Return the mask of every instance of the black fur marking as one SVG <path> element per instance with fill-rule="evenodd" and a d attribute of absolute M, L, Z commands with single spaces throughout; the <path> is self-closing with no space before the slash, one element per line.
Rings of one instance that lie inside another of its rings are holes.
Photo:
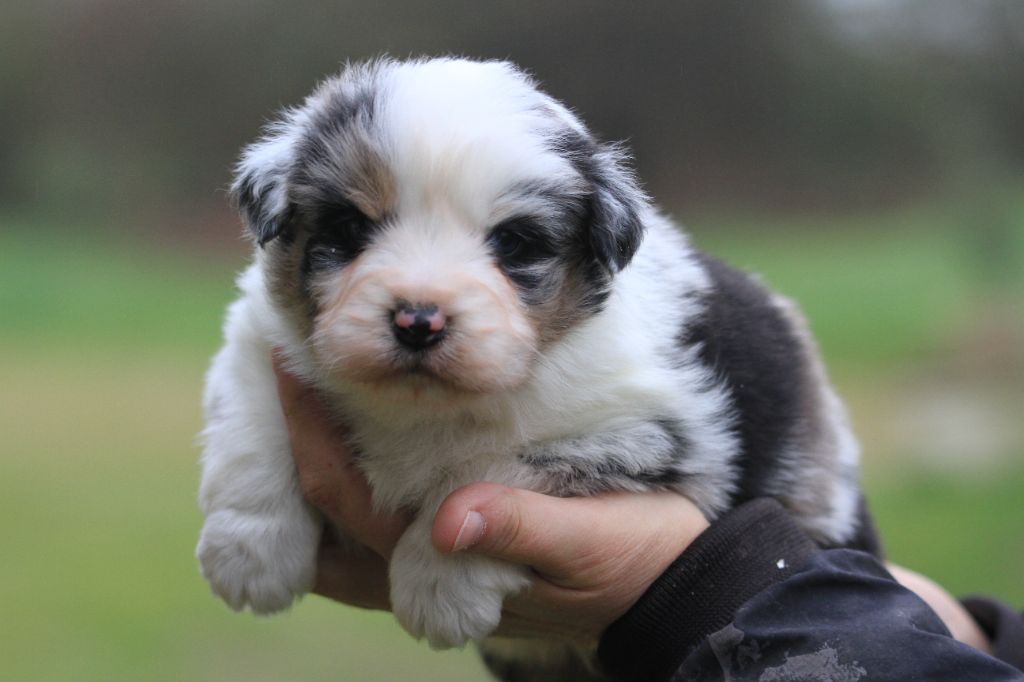
<path fill-rule="evenodd" d="M 595 207 L 598 184 L 595 177 L 599 170 L 595 156 L 601 150 L 591 138 L 571 129 L 563 128 L 548 137 L 549 149 L 570 161 L 585 183 L 584 187 L 537 182 L 524 183 L 511 189 L 510 193 L 531 196 L 544 202 L 548 210 L 546 217 L 530 219 L 546 234 L 547 243 L 551 245 L 552 259 L 558 261 L 562 270 L 568 273 L 568 281 L 575 283 L 570 297 L 575 299 L 572 318 L 577 319 L 600 312 L 607 300 L 615 267 L 610 262 L 607 250 L 594 243 L 595 230 L 599 230 L 599 210 Z M 561 292 L 558 278 L 550 276 L 554 263 L 539 260 L 531 266 L 504 263 L 502 267 L 519 289 L 520 296 L 529 306 L 550 301 Z M 642 229 L 637 220 L 637 230 Z"/>
<path fill-rule="evenodd" d="M 530 265 L 554 255 L 554 250 L 549 241 L 549 235 L 545 229 L 527 217 L 517 217 L 502 222 L 492 230 L 489 240 L 492 250 L 501 265 L 508 270 Z"/>
<path fill-rule="evenodd" d="M 603 310 L 611 291 L 610 280 L 606 268 L 595 260 L 591 259 L 583 263 L 580 270 L 582 279 L 587 282 L 588 286 L 580 302 L 580 310 L 589 314 L 595 314 Z"/>
<path fill-rule="evenodd" d="M 367 168 L 373 168 L 378 162 L 377 150 L 367 141 L 373 139 L 372 127 L 375 114 L 377 93 L 369 85 L 353 92 L 345 87 L 333 93 L 324 106 L 314 112 L 297 146 L 297 164 L 291 175 L 293 189 L 304 198 L 300 203 L 321 202 L 320 212 L 329 212 L 336 207 L 350 208 L 350 202 L 344 197 L 331 196 L 332 192 L 344 192 L 348 183 L 363 180 Z"/>
<path fill-rule="evenodd" d="M 714 285 L 705 302 L 706 308 L 700 319 L 683 333 L 683 344 L 699 344 L 699 353 L 703 362 L 713 368 L 726 383 L 739 416 L 736 427 L 741 443 L 741 451 L 736 463 L 742 473 L 734 504 L 764 493 L 759 487 L 776 465 L 795 427 L 800 424 L 806 403 L 801 368 L 805 362 L 802 345 L 784 315 L 771 301 L 769 292 L 752 277 L 702 253 L 699 257 Z"/>
<path fill-rule="evenodd" d="M 539 305 L 551 299 L 556 293 L 556 287 L 548 285 L 550 279 L 541 266 L 535 269 L 521 267 L 506 269 L 506 273 L 511 281 L 518 287 L 520 298 L 529 305 Z"/>
<path fill-rule="evenodd" d="M 634 181 L 628 168 L 624 167 L 624 161 L 614 147 L 599 144 L 589 137 L 571 129 L 565 129 L 551 141 L 552 148 L 569 160 L 580 174 L 591 185 L 591 194 L 588 201 L 587 218 L 589 245 L 598 261 L 611 271 L 619 271 L 628 264 L 639 247 L 644 229 L 640 216 L 644 195 Z"/>
<path fill-rule="evenodd" d="M 309 158 L 321 160 L 329 158 L 335 152 L 330 143 L 343 136 L 347 128 L 352 125 L 361 125 L 367 128 L 371 126 L 375 117 L 378 92 L 373 85 L 367 85 L 354 92 L 349 92 L 347 88 L 331 97 L 325 106 L 317 110 L 308 134 L 305 136 L 303 151 L 310 154 Z"/>
<path fill-rule="evenodd" d="M 543 471 L 550 481 L 551 491 L 555 494 L 567 496 L 587 495 L 631 488 L 630 483 L 639 483 L 648 488 L 667 487 L 681 482 L 687 476 L 667 463 L 662 463 L 637 471 L 629 467 L 620 457 L 610 456 L 598 461 L 589 462 L 579 459 L 545 455 L 520 457 L 523 463 Z"/>
<path fill-rule="evenodd" d="M 345 202 L 324 203 L 318 210 L 312 226 L 311 237 L 307 243 L 304 265 L 311 272 L 344 266 L 353 260 L 366 248 L 375 232 L 376 225 L 354 206 Z"/>
<path fill-rule="evenodd" d="M 255 188 L 256 179 L 251 175 L 239 178 L 234 198 L 237 208 L 242 212 L 245 222 L 256 238 L 258 245 L 262 248 L 269 242 L 278 237 L 289 233 L 288 229 L 293 212 L 293 207 L 290 203 L 280 215 L 269 213 L 267 206 L 269 194 L 275 190 L 278 180 L 265 185 L 258 193 Z"/>
<path fill-rule="evenodd" d="M 673 444 L 673 460 L 682 459 L 687 451 L 691 449 L 691 443 L 684 431 L 684 425 L 675 419 L 666 418 L 658 419 L 654 422 L 657 426 L 668 438 Z"/>
<path fill-rule="evenodd" d="M 556 288 L 550 285 L 551 261 L 555 258 L 558 247 L 552 243 L 557 236 L 537 222 L 527 217 L 516 217 L 502 222 L 493 228 L 488 238 L 488 244 L 498 265 L 517 286 L 524 301 L 535 305 L 548 300 L 557 293 Z"/>
<path fill-rule="evenodd" d="M 595 192 L 592 202 L 591 243 L 600 261 L 617 271 L 628 265 L 640 244 L 643 230 L 640 220 L 629 198 L 624 198 L 621 188 L 614 186 L 614 180 L 598 175 L 595 184 Z"/>
<path fill-rule="evenodd" d="M 587 234 L 589 221 L 588 197 L 579 193 L 579 186 L 534 181 L 519 184 L 508 190 L 507 195 L 527 199 L 529 204 L 542 204 L 544 208 L 535 215 L 519 215 L 504 221 L 493 228 L 488 240 L 496 262 L 516 286 L 520 297 L 528 305 L 541 305 L 563 295 L 573 302 L 572 320 L 599 311 L 607 297 L 610 281 L 609 271 L 595 259 Z"/>
<path fill-rule="evenodd" d="M 304 224 L 309 226 L 309 237 L 304 246 L 300 268 L 300 275 L 303 289 L 310 300 L 316 300 L 310 286 L 318 274 L 345 267 L 367 247 L 382 225 L 370 220 L 349 202 L 339 199 L 335 201 L 322 203 L 310 212 L 304 213 Z"/>
<path fill-rule="evenodd" d="M 689 476 L 678 464 L 685 461 L 685 453 L 689 445 L 680 423 L 670 419 L 660 419 L 648 425 L 654 427 L 645 434 L 609 433 L 613 440 L 611 445 L 601 444 L 601 433 L 570 439 L 553 447 L 541 447 L 519 454 L 520 461 L 543 472 L 548 478 L 553 493 L 561 495 L 585 495 L 608 491 L 635 488 L 637 483 L 646 488 L 663 488 L 677 485 Z M 628 460 L 615 452 L 625 447 L 643 448 L 648 460 L 639 470 L 635 460 Z M 560 454 L 558 446 L 564 447 L 572 456 Z"/>

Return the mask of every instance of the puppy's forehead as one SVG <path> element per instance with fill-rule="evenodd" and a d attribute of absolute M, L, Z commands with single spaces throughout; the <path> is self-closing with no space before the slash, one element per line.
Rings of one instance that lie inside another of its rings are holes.
<path fill-rule="evenodd" d="M 390 63 L 349 72 L 324 86 L 313 106 L 317 113 L 307 138 L 306 153 L 310 186 L 335 186 L 372 218 L 434 208 L 459 213 L 475 223 L 493 219 L 496 214 L 519 211 L 526 202 L 542 203 L 546 197 L 584 193 L 584 181 L 558 143 L 566 137 L 587 135 L 570 113 L 538 90 L 524 75 L 507 64 L 437 60 L 428 62 Z"/>

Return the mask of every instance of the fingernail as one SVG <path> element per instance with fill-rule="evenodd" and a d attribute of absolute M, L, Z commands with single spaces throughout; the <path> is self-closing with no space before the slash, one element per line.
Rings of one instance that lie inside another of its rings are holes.
<path fill-rule="evenodd" d="M 482 537 L 486 528 L 486 524 L 483 517 L 479 512 L 473 511 L 469 511 L 465 517 L 461 527 L 452 547 L 453 552 L 461 551 L 469 548 L 476 544 Z"/>

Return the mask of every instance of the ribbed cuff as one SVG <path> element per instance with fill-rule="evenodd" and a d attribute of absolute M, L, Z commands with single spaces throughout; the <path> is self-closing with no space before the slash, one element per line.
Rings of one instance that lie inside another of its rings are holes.
<path fill-rule="evenodd" d="M 694 541 L 624 616 L 610 625 L 602 636 L 598 652 L 599 660 L 613 679 L 655 682 L 668 679 L 695 647 L 706 637 L 731 623 L 738 608 L 759 592 L 800 570 L 818 548 L 795 524 L 777 501 L 768 498 L 749 501 L 722 516 Z"/>
<path fill-rule="evenodd" d="M 1019 669 L 1024 671 L 1024 614 L 1019 613 L 1004 603 L 986 597 L 971 597 L 962 600 L 963 605 L 989 638 L 991 643 L 993 656 Z"/>

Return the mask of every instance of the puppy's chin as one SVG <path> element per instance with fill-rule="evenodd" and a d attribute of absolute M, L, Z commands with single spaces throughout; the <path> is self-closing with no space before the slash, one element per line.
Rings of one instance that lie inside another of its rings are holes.
<path fill-rule="evenodd" d="M 322 362 L 322 366 L 328 367 L 328 380 L 344 392 L 355 393 L 372 403 L 379 404 L 383 401 L 395 406 L 445 411 L 445 407 L 463 407 L 471 404 L 474 400 L 514 390 L 525 383 L 531 375 L 532 357 L 521 355 L 506 357 L 486 357 L 475 354 L 460 355 L 457 348 L 441 348 L 421 354 L 406 354 L 395 349 L 386 353 L 354 355 L 350 346 L 347 353 L 339 354 Z"/>
<path fill-rule="evenodd" d="M 492 403 L 490 399 L 505 390 L 512 390 L 514 385 L 469 385 L 453 382 L 423 371 L 380 373 L 372 378 L 363 372 L 358 379 L 333 373 L 328 381 L 339 394 L 348 397 L 347 405 L 372 418 L 392 425 L 434 422 L 439 419 L 459 419 L 469 415 L 490 414 Z"/>
<path fill-rule="evenodd" d="M 488 395 L 494 391 L 483 391 L 453 383 L 422 371 L 396 373 L 371 380 L 348 383 L 350 389 L 373 401 L 384 401 L 390 406 L 444 411 L 448 407 L 453 408 L 467 405 L 480 396 Z"/>

